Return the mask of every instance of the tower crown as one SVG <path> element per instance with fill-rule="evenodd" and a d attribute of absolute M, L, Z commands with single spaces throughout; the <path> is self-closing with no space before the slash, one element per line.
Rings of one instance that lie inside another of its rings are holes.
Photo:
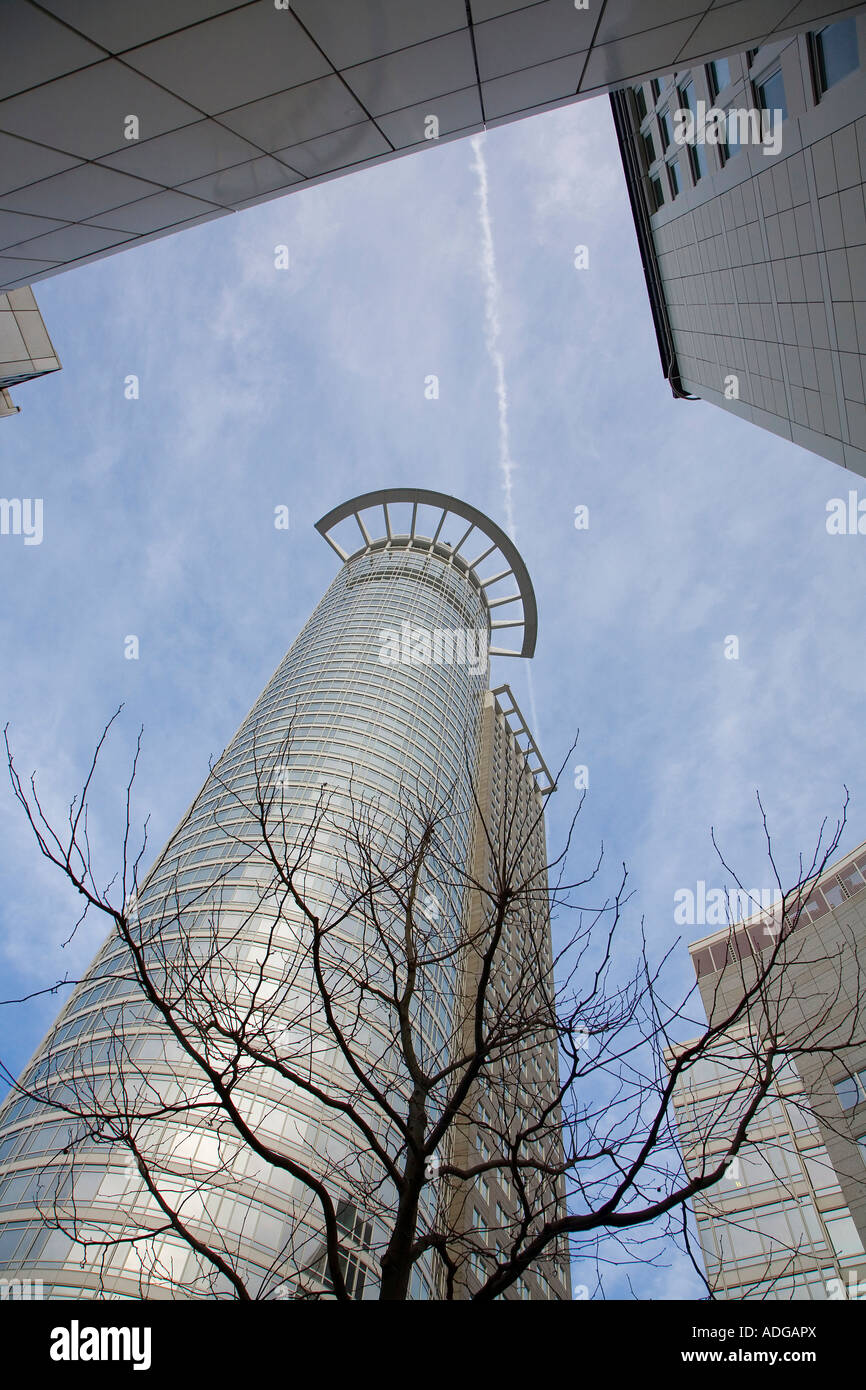
<path fill-rule="evenodd" d="M 484 598 L 492 633 L 506 629 L 517 629 L 522 639 L 520 649 L 490 646 L 490 655 L 532 657 L 537 639 L 537 606 L 533 586 L 525 563 L 510 537 L 481 511 L 449 495 L 421 488 L 389 488 L 362 494 L 335 507 L 316 523 L 316 528 L 345 563 L 375 551 L 407 549 L 431 553 L 463 573 Z M 343 545 L 331 533 L 350 519 L 355 521 L 363 544 L 353 550 L 349 548 L 354 537 L 351 532 Z M 405 512 L 411 508 L 408 530 L 396 529 L 392 507 Z M 456 543 L 441 539 L 452 520 L 459 538 Z M 500 619 L 493 616 L 498 609 L 507 608 L 508 616 Z M 517 611 L 509 606 L 520 604 L 519 616 L 514 616 Z"/>

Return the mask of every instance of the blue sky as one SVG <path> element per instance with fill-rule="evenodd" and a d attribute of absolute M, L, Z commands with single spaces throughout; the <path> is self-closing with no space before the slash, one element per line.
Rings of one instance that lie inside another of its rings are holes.
<path fill-rule="evenodd" d="M 475 153 L 463 139 L 307 190 L 45 281 L 35 289 L 64 370 L 15 391 L 23 413 L 0 423 L 0 496 L 44 499 L 44 543 L 0 537 L 0 710 L 23 773 L 37 768 L 46 806 L 56 817 L 78 786 L 102 726 L 121 700 L 127 705 L 94 803 L 91 836 L 107 882 L 118 864 L 122 786 L 138 725 L 146 727 L 136 803 L 159 849 L 334 575 L 337 559 L 312 526 L 336 502 L 383 485 L 419 485 L 453 493 L 508 524 L 499 404 L 506 402 L 513 525 L 539 597 L 539 642 L 532 669 L 537 738 L 550 766 L 558 765 L 577 728 L 590 782 L 575 865 L 584 867 L 604 840 L 606 889 L 626 860 L 635 896 L 620 950 L 627 971 L 641 917 L 657 955 L 682 938 L 669 978 L 689 988 L 687 942 L 703 931 L 674 926 L 674 893 L 701 880 L 724 887 L 710 826 L 748 887 L 771 886 L 754 792 L 762 790 L 784 880 L 796 878 L 798 853 L 810 854 L 823 817 L 837 818 L 846 782 L 853 797 L 840 853 L 866 838 L 861 811 L 862 642 L 866 624 L 866 538 L 826 534 L 826 502 L 857 487 L 857 477 L 708 404 L 674 401 L 663 379 L 607 99 L 555 111 L 490 132 L 483 140 L 496 280 L 488 279 Z M 62 950 L 78 908 L 40 857 L 10 791 L 0 794 L 0 972 L 4 997 L 83 970 L 105 932 L 96 920 Z M 0 1014 L 0 1054 L 13 1070 L 24 1064 L 56 1012 L 56 999 Z M 679 1264 L 636 1285 L 644 1297 L 695 1296 L 691 1273 Z M 494 659 L 493 683 L 509 682 L 527 715 L 531 702 L 524 663 Z M 577 795 L 567 775 L 549 806 L 551 846 L 572 814 Z M 291 508 L 291 530 L 274 530 L 276 505 Z M 124 399 L 126 375 L 140 377 L 140 399 Z M 576 505 L 589 506 L 589 530 L 573 528 Z M 589 246 L 589 269 L 574 269 L 575 245 Z M 274 268 L 274 247 L 289 246 L 289 270 Z M 126 635 L 139 637 L 140 659 L 124 659 Z M 739 661 L 725 660 L 725 637 L 739 637 Z M 439 376 L 439 400 L 425 399 L 424 378 Z"/>

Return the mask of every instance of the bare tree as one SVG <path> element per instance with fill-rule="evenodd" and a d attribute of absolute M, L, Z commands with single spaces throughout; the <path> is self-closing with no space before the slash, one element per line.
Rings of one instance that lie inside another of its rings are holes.
<path fill-rule="evenodd" d="M 46 1225 L 75 1243 L 95 1298 L 117 1290 L 119 1261 L 143 1297 L 294 1298 L 411 1298 L 414 1274 L 429 1298 L 567 1297 L 569 1258 L 592 1264 L 600 1288 L 606 1263 L 660 1261 L 674 1239 L 694 1261 L 688 1204 L 724 1180 L 774 1089 L 779 1068 L 846 1056 L 862 1037 L 855 1015 L 839 1023 L 837 988 L 810 1018 L 787 1007 L 802 959 L 808 887 L 838 847 L 846 813 L 786 893 L 766 947 L 730 927 L 740 987 L 720 989 L 705 1027 L 694 1017 L 693 992 L 668 1005 L 661 979 L 673 949 L 651 964 L 643 932 L 627 977 L 614 977 L 614 946 L 628 894 L 625 868 L 610 896 L 588 907 L 602 861 L 580 879 L 568 873 L 579 805 L 560 854 L 546 864 L 537 856 L 543 801 L 520 781 L 495 819 L 476 797 L 476 845 L 468 863 L 454 852 L 452 787 L 433 798 L 403 787 L 399 815 L 350 784 L 319 789 L 302 830 L 286 815 L 292 769 L 292 739 L 255 751 L 253 780 L 239 786 L 217 763 L 210 780 L 220 793 L 210 832 L 192 853 L 183 849 L 184 824 L 145 877 L 146 829 L 136 853 L 131 800 L 142 735 L 131 763 L 119 868 L 106 887 L 98 882 L 86 826 L 94 780 L 111 719 L 63 828 L 52 828 L 32 778 L 22 782 L 6 739 L 11 784 L 43 854 L 68 880 L 89 911 L 105 914 L 112 932 L 34 1063 L 13 1086 L 3 1116 L 4 1133 L 39 1130 L 45 1159 L 30 1199 Z M 735 1048 L 737 1084 L 681 1141 L 673 1102 L 697 1067 Z M 561 939 L 553 956 L 546 947 L 550 912 Z M 849 967 L 830 951 L 820 958 L 830 972 Z M 778 881 L 765 817 L 769 862 Z"/>

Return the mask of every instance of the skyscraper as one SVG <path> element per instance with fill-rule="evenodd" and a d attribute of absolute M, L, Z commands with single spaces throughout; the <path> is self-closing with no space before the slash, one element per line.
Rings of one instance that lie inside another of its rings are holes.
<path fill-rule="evenodd" d="M 675 65 L 668 75 L 613 92 L 611 99 L 664 370 L 676 397 L 694 396 L 713 403 L 862 475 L 866 474 L 866 391 L 862 372 L 866 343 L 866 70 L 866 12 L 860 11 L 829 24 L 810 14 L 809 31 L 771 41 L 696 64 Z"/>
<path fill-rule="evenodd" d="M 720 1025 L 754 979 L 754 965 L 781 939 L 785 975 L 766 992 L 769 1011 L 763 1003 L 731 1029 L 723 1029 L 710 1052 L 682 1075 L 674 1098 L 685 1166 L 693 1173 L 718 1164 L 731 1131 L 766 1014 L 771 1013 L 774 1031 L 806 1041 L 806 1048 L 779 1060 L 772 1086 L 749 1128 L 747 1144 L 726 1168 L 723 1180 L 694 1200 L 699 1236 L 710 1286 L 717 1298 L 842 1299 L 866 1297 L 866 1034 L 863 1023 L 862 963 L 866 949 L 866 845 L 860 845 L 804 886 L 797 930 L 780 926 L 779 911 L 757 913 L 731 927 L 722 927 L 689 946 L 709 1024 Z M 727 1116 L 717 1141 L 704 1142 L 713 1115 Z M 795 916 L 793 902 L 785 921 Z"/>
<path fill-rule="evenodd" d="M 496 964 L 502 974 L 519 949 L 541 961 L 537 987 L 543 994 L 552 976 L 544 865 L 543 800 L 550 776 L 508 690 L 488 691 L 488 654 L 532 656 L 537 609 L 528 571 L 510 539 L 481 512 L 440 493 L 401 488 L 367 494 L 337 508 L 316 525 L 342 560 L 340 571 L 129 903 L 134 950 L 111 935 L 22 1076 L 22 1084 L 54 1104 L 11 1094 L 0 1119 L 0 1270 L 21 1279 L 41 1279 L 49 1298 L 172 1296 L 172 1291 L 232 1298 L 241 1284 L 253 1297 L 312 1296 L 329 1292 L 318 1181 L 333 1193 L 344 1275 L 352 1297 L 375 1297 L 378 1264 L 395 1200 L 393 1174 L 374 1161 L 408 1147 L 399 1117 L 408 1100 L 400 1049 L 391 930 L 411 897 L 413 941 L 428 982 L 406 1004 L 419 1066 L 447 1060 L 465 1024 L 473 968 L 470 949 L 482 875 L 495 873 L 497 834 L 485 835 L 485 818 L 502 812 L 511 793 L 530 829 L 519 849 L 542 887 L 515 912 Z M 557 1046 L 542 1030 L 493 1084 L 497 1108 L 528 1105 L 557 1094 Z M 510 1200 L 506 1180 L 479 1220 L 467 1224 L 475 1280 L 506 1234 Z M 568 1297 L 567 1249 L 560 1248 L 508 1296 Z M 497 1118 L 482 1078 L 467 1099 L 460 1143 L 488 1143 Z M 182 1033 L 172 1036 L 129 969 L 136 949 L 174 1002 Z M 442 1275 L 429 1249 L 415 1264 L 410 1297 L 438 1297 Z M 422 1218 L 467 1196 L 433 1180 L 421 1190 Z M 426 855 L 414 858 L 406 848 L 431 807 L 438 822 Z M 518 634 L 518 646 L 499 647 L 499 630 Z M 457 1297 L 474 1287 L 465 1273 Z"/>

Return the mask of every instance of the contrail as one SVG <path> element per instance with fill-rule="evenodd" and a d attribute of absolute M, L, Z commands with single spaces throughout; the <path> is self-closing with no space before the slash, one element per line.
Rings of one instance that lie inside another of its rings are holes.
<path fill-rule="evenodd" d="M 482 266 L 485 294 L 485 337 L 488 354 L 495 372 L 499 434 L 499 451 L 498 458 L 503 490 L 507 529 L 512 540 L 517 538 L 513 511 L 512 478 L 515 467 L 510 451 L 508 412 L 508 396 L 503 355 L 500 348 L 501 327 L 499 309 L 501 294 L 497 275 L 488 192 L 488 181 L 483 136 L 473 135 L 470 142 L 475 156 L 473 167 L 478 179 L 479 218 L 482 240 Z"/>
<path fill-rule="evenodd" d="M 501 477 L 507 531 L 512 540 L 516 542 L 516 528 L 513 506 L 513 475 L 517 467 L 511 455 L 508 415 L 508 393 L 503 355 L 500 346 L 501 329 L 500 312 L 501 293 L 497 272 L 488 191 L 488 179 L 483 135 L 473 135 L 470 142 L 474 155 L 473 169 L 478 180 L 479 219 L 482 243 L 481 259 L 485 294 L 485 338 L 487 350 L 495 373 L 499 438 L 498 461 Z M 538 724 L 531 668 L 526 669 L 532 726 L 534 732 L 538 731 Z"/>

